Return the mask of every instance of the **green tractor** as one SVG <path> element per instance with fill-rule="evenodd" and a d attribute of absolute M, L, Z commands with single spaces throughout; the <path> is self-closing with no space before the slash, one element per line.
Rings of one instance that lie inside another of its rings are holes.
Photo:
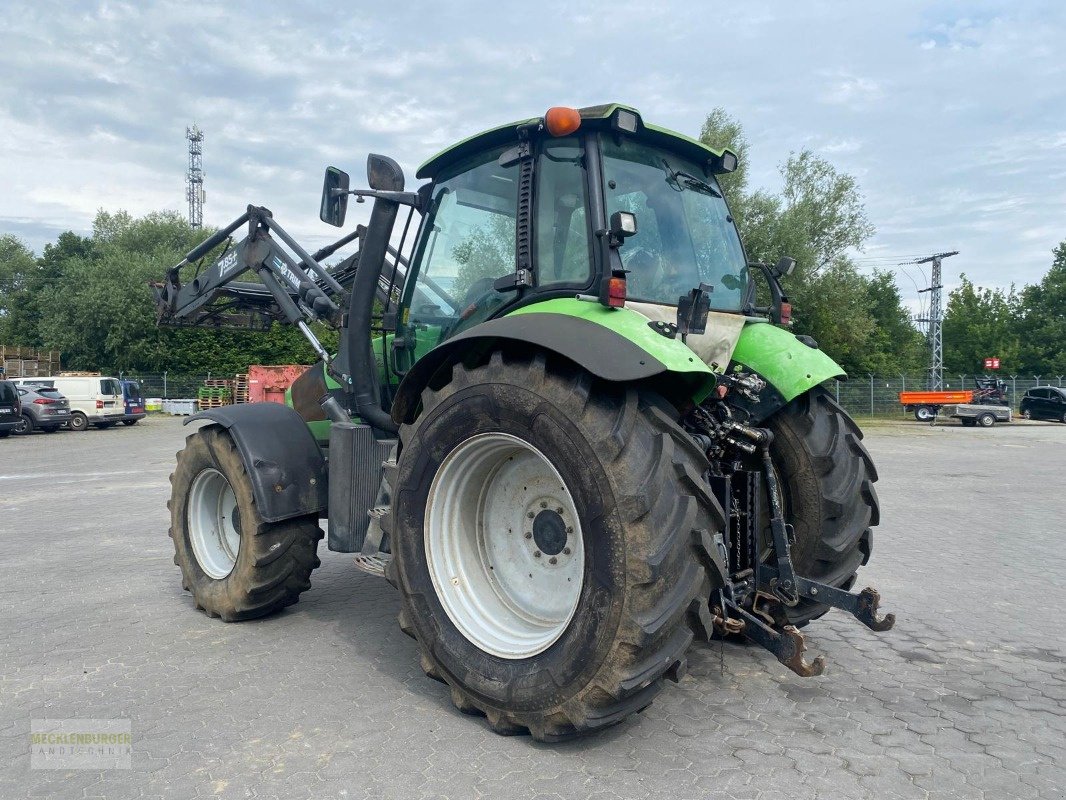
<path fill-rule="evenodd" d="M 779 282 L 793 262 L 750 265 L 716 176 L 737 168 L 737 156 L 651 124 L 631 107 L 614 104 L 578 109 L 556 107 L 539 117 L 490 129 L 446 149 L 417 169 L 425 184 L 409 193 L 397 162 L 376 154 L 368 158 L 368 189 L 351 189 L 346 172 L 327 169 L 320 218 L 341 227 L 349 198 L 374 201 L 368 224 L 310 255 L 261 207 L 254 207 L 187 255 L 155 288 L 161 323 L 257 327 L 280 321 L 298 325 L 322 359 L 290 389 L 288 405 L 264 403 L 220 407 L 189 418 L 207 420 L 178 455 L 170 506 L 176 562 L 198 608 L 227 622 L 258 617 L 294 603 L 309 586 L 325 518 L 329 550 L 355 554 L 357 566 L 386 578 L 401 593 L 400 627 L 417 641 L 425 674 L 446 684 L 459 710 L 483 716 L 494 731 L 553 741 L 604 729 L 649 706 L 667 680 L 681 680 L 692 640 L 740 636 L 766 648 L 799 675 L 821 674 L 824 659 L 806 660 L 800 628 L 835 606 L 876 631 L 889 629 L 894 618 L 879 616 L 877 591 L 851 592 L 857 569 L 871 558 L 871 527 L 877 524 L 876 471 L 857 427 L 821 384 L 844 373 L 813 341 L 788 332 L 791 308 Z M 319 343 L 322 325 L 339 331 L 336 355 Z M 329 268 L 323 260 L 353 241 L 359 249 Z M 767 281 L 768 305 L 757 306 L 754 277 Z M 197 261 L 196 275 L 182 282 L 181 272 Z M 248 234 L 236 244 L 230 235 L 246 224 Z"/>

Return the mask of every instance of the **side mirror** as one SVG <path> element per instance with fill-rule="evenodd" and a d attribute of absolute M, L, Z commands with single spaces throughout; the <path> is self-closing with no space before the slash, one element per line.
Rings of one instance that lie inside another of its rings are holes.
<path fill-rule="evenodd" d="M 396 161 L 386 156 L 375 154 L 369 154 L 367 161 L 367 170 L 368 182 L 371 189 L 378 191 L 400 192 L 404 190 L 405 180 L 402 169 Z"/>
<path fill-rule="evenodd" d="M 333 166 L 326 168 L 323 187 L 320 211 L 320 219 L 329 224 L 338 227 L 343 225 L 347 209 L 350 180 L 348 173 Z"/>
<path fill-rule="evenodd" d="M 780 276 L 786 276 L 791 275 L 794 270 L 796 264 L 795 260 L 789 257 L 781 257 L 774 267 L 775 272 Z"/>
<path fill-rule="evenodd" d="M 611 216 L 609 220 L 609 242 L 612 247 L 619 247 L 623 243 L 624 239 L 637 234 L 637 223 L 635 215 L 630 212 L 616 211 Z"/>

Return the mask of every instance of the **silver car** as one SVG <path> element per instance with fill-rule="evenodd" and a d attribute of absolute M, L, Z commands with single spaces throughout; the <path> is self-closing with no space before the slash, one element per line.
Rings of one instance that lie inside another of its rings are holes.
<path fill-rule="evenodd" d="M 13 433 L 22 435 L 32 433 L 35 429 L 51 434 L 71 421 L 71 413 L 68 400 L 56 389 L 42 385 L 25 384 L 17 386 L 21 404 L 21 422 L 14 428 Z"/>

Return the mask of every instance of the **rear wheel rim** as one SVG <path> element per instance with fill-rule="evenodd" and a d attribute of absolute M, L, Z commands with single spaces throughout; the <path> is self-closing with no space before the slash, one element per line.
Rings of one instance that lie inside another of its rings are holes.
<path fill-rule="evenodd" d="M 505 433 L 486 433 L 465 440 L 444 459 L 427 495 L 424 540 L 428 568 L 437 596 L 449 618 L 462 635 L 481 650 L 506 659 L 530 658 L 550 648 L 564 633 L 578 609 L 585 569 L 582 531 L 576 505 L 559 472 L 538 448 L 519 438 Z"/>
<path fill-rule="evenodd" d="M 216 580 L 225 578 L 235 567 L 240 544 L 240 522 L 235 495 L 228 481 L 221 472 L 212 467 L 198 473 L 191 484 L 187 506 L 187 518 L 189 537 L 195 559 L 205 574 Z"/>

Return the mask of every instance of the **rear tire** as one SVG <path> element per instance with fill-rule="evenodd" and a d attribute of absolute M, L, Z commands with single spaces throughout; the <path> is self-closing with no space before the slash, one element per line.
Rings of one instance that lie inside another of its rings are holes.
<path fill-rule="evenodd" d="M 765 423 L 774 433 L 771 455 L 781 483 L 786 520 L 794 526 L 796 540 L 792 550 L 794 566 L 799 574 L 836 587 L 848 589 L 854 583 L 857 569 L 868 562 L 872 551 L 872 527 L 879 523 L 879 504 L 873 484 L 877 479 L 877 473 L 858 426 L 824 389 L 816 388 L 793 400 Z M 802 599 L 796 607 L 784 609 L 790 623 L 800 626 L 826 613 L 829 606 Z"/>
<path fill-rule="evenodd" d="M 13 432 L 17 435 L 29 435 L 35 430 L 35 426 L 31 417 L 27 414 L 23 414 L 19 423 L 13 428 Z"/>
<path fill-rule="evenodd" d="M 981 427 L 989 428 L 994 426 L 996 421 L 995 416 L 990 413 L 983 413 L 977 418 L 976 423 Z"/>
<path fill-rule="evenodd" d="M 94 426 L 100 430 L 109 429 L 117 423 L 112 421 L 113 422 L 104 422 L 94 423 Z"/>
<path fill-rule="evenodd" d="M 323 535 L 315 515 L 271 523 L 263 521 L 258 512 L 248 475 L 232 437 L 216 426 L 208 426 L 187 437 L 185 448 L 177 454 L 177 467 L 171 476 L 172 497 L 168 504 L 172 516 L 170 534 L 175 548 L 174 562 L 181 568 L 184 588 L 192 592 L 196 606 L 210 616 L 229 622 L 262 616 L 295 603 L 301 593 L 310 588 L 310 573 L 321 564 L 316 554 L 317 544 Z"/>
<path fill-rule="evenodd" d="M 83 412 L 75 411 L 72 415 L 69 425 L 70 430 L 75 431 L 86 431 L 88 427 L 88 418 Z"/>
<path fill-rule="evenodd" d="M 39 430 L 49 434 L 57 432 L 59 430 L 59 426 L 49 426 L 43 427 Z"/>
<path fill-rule="evenodd" d="M 124 420 L 123 419 L 122 424 L 126 426 L 131 426 L 135 425 L 140 421 L 138 420 Z"/>
<path fill-rule="evenodd" d="M 5 438 L 6 438 L 10 435 L 10 431 L 0 431 L 0 439 Z"/>
<path fill-rule="evenodd" d="M 960 421 L 963 427 L 974 427 L 976 424 L 976 420 L 968 418 L 961 418 Z"/>
<path fill-rule="evenodd" d="M 685 653 L 695 634 L 710 635 L 708 597 L 719 581 L 708 557 L 713 535 L 724 527 L 724 514 L 701 476 L 708 466 L 704 455 L 674 422 L 676 414 L 656 396 L 597 382 L 589 374 L 568 364 L 548 364 L 544 354 L 512 360 L 496 351 L 488 364 L 470 368 L 457 363 L 445 385 L 424 390 L 419 418 L 400 428 L 401 449 L 394 479 L 394 510 L 382 523 L 390 533 L 394 558 L 387 573 L 402 595 L 401 628 L 419 642 L 425 674 L 450 685 L 452 701 L 460 711 L 485 716 L 495 733 L 529 733 L 540 741 L 556 741 L 606 728 L 647 707 L 662 688 L 664 676 L 679 679 L 686 667 Z M 545 635 L 526 628 L 503 606 L 523 593 L 541 599 L 554 581 L 543 562 L 565 545 L 582 558 L 573 581 L 581 581 L 568 622 L 564 612 L 543 613 Z M 446 551 L 461 552 L 465 532 L 482 542 L 480 563 L 439 585 L 440 506 L 470 509 L 463 496 L 475 498 L 466 524 L 445 529 Z M 513 584 L 492 563 L 503 547 L 522 563 L 535 587 L 517 586 L 507 597 L 478 590 L 487 581 L 510 593 Z M 554 543 L 534 533 L 541 515 L 550 512 L 557 493 L 566 534 Z M 544 479 L 506 479 L 523 475 L 521 458 L 548 463 Z M 471 447 L 477 459 L 458 482 L 449 475 Z M 485 603 L 502 610 L 477 617 L 458 609 L 465 598 L 477 610 Z M 512 630 L 528 634 L 526 644 L 512 642 L 503 634 Z M 508 509 L 515 520 L 488 527 L 487 520 L 510 518 L 496 509 Z M 433 488 L 439 481 L 458 490 L 445 496 Z M 501 442 L 495 452 L 480 443 Z"/>

